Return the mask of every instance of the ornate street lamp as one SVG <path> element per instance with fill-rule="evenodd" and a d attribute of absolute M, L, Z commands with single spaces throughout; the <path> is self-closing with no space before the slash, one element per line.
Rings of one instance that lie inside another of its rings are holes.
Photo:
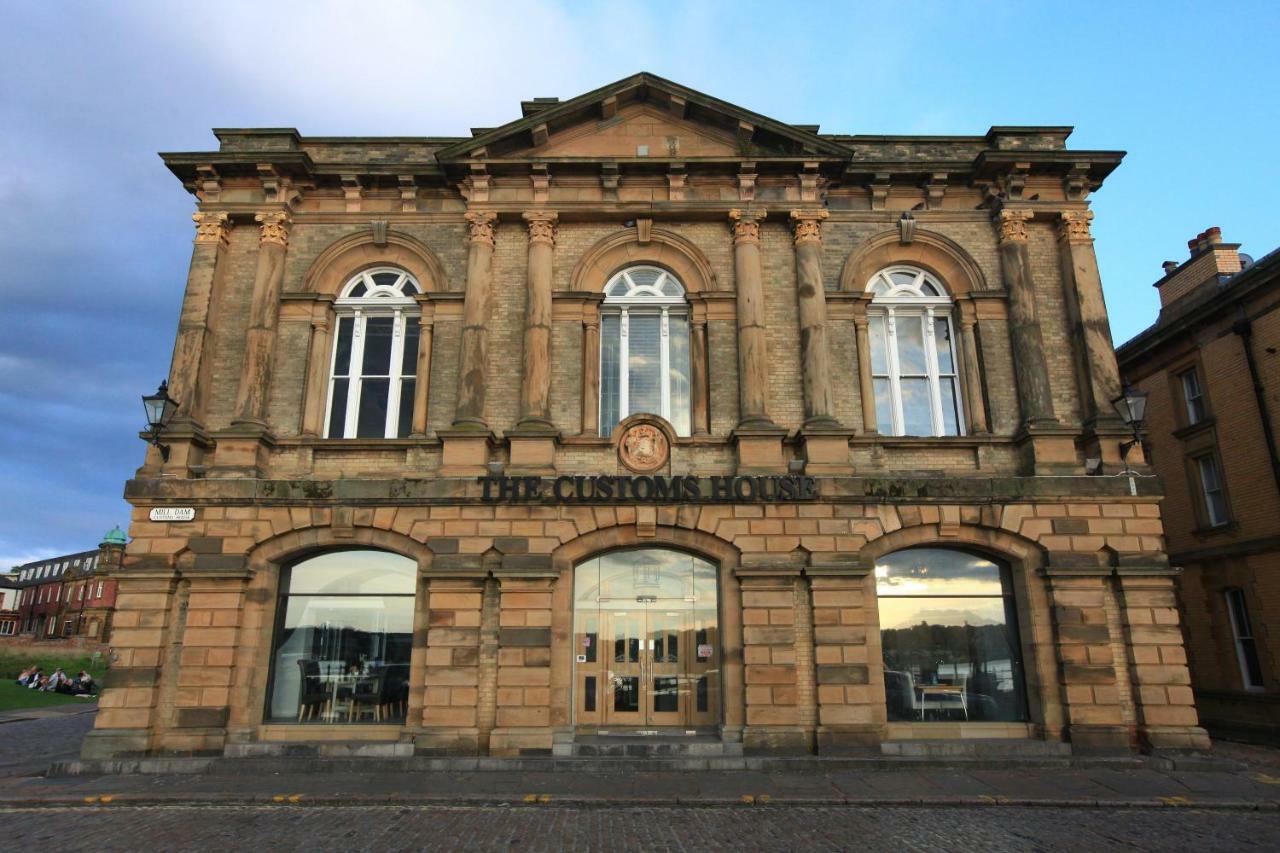
<path fill-rule="evenodd" d="M 1147 393 L 1134 388 L 1126 381 L 1120 395 L 1112 400 L 1112 405 L 1124 423 L 1130 427 L 1134 436 L 1132 440 L 1122 443 L 1119 448 L 1122 460 L 1127 460 L 1127 455 L 1134 446 L 1140 443 L 1139 434 L 1145 419 L 1145 412 L 1147 401 Z"/>
<path fill-rule="evenodd" d="M 159 449 L 163 460 L 167 462 L 169 457 L 170 448 L 159 440 L 161 434 L 168 426 L 179 406 L 178 402 L 169 397 L 167 386 L 167 381 L 162 381 L 154 394 L 141 396 L 147 418 L 148 426 L 146 431 L 148 435 L 148 441 Z"/>

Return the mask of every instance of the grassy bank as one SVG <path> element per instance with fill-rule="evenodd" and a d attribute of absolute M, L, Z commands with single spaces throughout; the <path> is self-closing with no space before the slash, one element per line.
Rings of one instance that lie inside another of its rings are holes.
<path fill-rule="evenodd" d="M 0 649 L 0 711 L 68 704 L 91 705 L 95 700 L 55 693 L 27 689 L 16 684 L 16 677 L 32 663 L 41 666 L 45 675 L 52 674 L 59 666 L 73 678 L 82 670 L 88 670 L 100 687 L 106 671 L 105 658 L 71 650 L 24 647 L 20 648 Z"/>

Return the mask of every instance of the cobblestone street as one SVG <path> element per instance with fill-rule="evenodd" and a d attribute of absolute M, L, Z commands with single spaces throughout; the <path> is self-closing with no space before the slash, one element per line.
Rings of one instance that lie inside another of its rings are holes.
<path fill-rule="evenodd" d="M 852 807 L 619 808 L 499 807 L 465 808 L 429 807 L 103 807 L 4 810 L 9 849 L 110 850 L 162 849 L 167 850 L 247 849 L 261 845 L 274 850 L 518 850 L 523 851 L 640 850 L 653 851 L 776 849 L 831 850 L 1147 850 L 1274 850 L 1280 835 L 1280 815 L 1273 813 L 1128 809 Z"/>

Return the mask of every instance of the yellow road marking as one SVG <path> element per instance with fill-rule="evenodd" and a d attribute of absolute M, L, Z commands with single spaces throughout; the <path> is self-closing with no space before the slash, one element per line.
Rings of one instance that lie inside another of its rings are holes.
<path fill-rule="evenodd" d="M 755 800 L 754 796 L 749 794 L 745 794 L 741 796 L 741 801 L 745 804 L 754 804 Z"/>
<path fill-rule="evenodd" d="M 1265 784 L 1276 785 L 1280 785 L 1280 777 L 1275 777 L 1265 773 L 1258 773 L 1254 775 L 1255 781 Z"/>
<path fill-rule="evenodd" d="M 1176 796 L 1170 796 L 1166 797 L 1162 796 L 1157 798 L 1163 805 L 1177 806 L 1193 805 L 1193 801 L 1186 797 L 1178 795 Z"/>
<path fill-rule="evenodd" d="M 523 798 L 523 802 L 532 804 L 537 802 L 538 798 L 536 794 L 526 794 Z"/>

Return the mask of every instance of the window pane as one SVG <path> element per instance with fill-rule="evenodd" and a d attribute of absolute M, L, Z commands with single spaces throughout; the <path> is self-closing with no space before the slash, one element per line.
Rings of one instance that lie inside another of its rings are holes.
<path fill-rule="evenodd" d="M 288 595 L 274 660 L 271 717 L 278 720 L 334 723 L 403 720 L 408 684 L 414 604 L 413 595 L 356 597 Z"/>
<path fill-rule="evenodd" d="M 678 435 L 685 436 L 691 434 L 690 421 L 690 343 L 688 318 L 682 315 L 672 314 L 669 318 L 669 330 L 670 352 L 669 356 L 671 412 L 670 420 Z"/>
<path fill-rule="evenodd" d="M 929 391 L 929 381 L 926 376 L 918 378 L 904 378 L 900 380 L 904 434 L 921 436 L 934 435 L 932 416 L 932 407 Z"/>
<path fill-rule="evenodd" d="M 876 414 L 877 418 L 877 429 L 883 435 L 894 435 L 892 415 L 892 406 L 890 380 L 886 378 L 875 378 L 874 381 Z"/>
<path fill-rule="evenodd" d="M 959 422 L 956 398 L 955 380 L 945 376 L 940 379 L 941 400 L 943 413 L 943 435 L 960 435 Z"/>
<path fill-rule="evenodd" d="M 1010 591 L 999 565 L 982 557 L 962 551 L 936 548 L 914 548 L 889 554 L 876 561 L 877 595 L 882 596 L 976 596 L 1000 596 Z"/>
<path fill-rule="evenodd" d="M 401 376 L 416 376 L 418 350 L 420 335 L 420 325 L 417 317 L 406 317 L 405 322 L 405 335 L 401 366 Z"/>
<path fill-rule="evenodd" d="M 872 371 L 874 375 L 888 375 L 887 343 L 886 317 L 882 315 L 870 317 L 870 343 Z"/>
<path fill-rule="evenodd" d="M 350 298 L 358 298 L 366 295 L 367 291 L 366 285 L 361 281 L 351 288 L 347 295 Z"/>
<path fill-rule="evenodd" d="M 382 272 L 376 274 L 372 277 L 375 284 L 381 287 L 392 287 L 400 277 L 400 273 Z"/>
<path fill-rule="evenodd" d="M 609 436 L 619 420 L 619 395 L 620 315 L 604 315 L 601 319 L 601 367 L 600 386 L 601 390 L 600 425 L 601 436 Z"/>
<path fill-rule="evenodd" d="M 343 438 L 344 434 L 347 405 L 348 388 L 350 380 L 343 378 L 334 380 L 330 410 L 328 438 Z"/>
<path fill-rule="evenodd" d="M 628 346 L 629 352 L 628 370 L 629 396 L 627 409 L 629 414 L 641 412 L 663 415 L 661 407 L 660 316 L 631 314 L 630 318 Z"/>
<path fill-rule="evenodd" d="M 356 438 L 385 438 L 387 409 L 389 390 L 389 379 L 365 379 L 361 384 Z"/>
<path fill-rule="evenodd" d="M 923 375 L 927 373 L 924 346 L 922 315 L 898 314 L 895 319 L 896 338 L 900 370 L 903 375 Z"/>
<path fill-rule="evenodd" d="M 413 594 L 416 588 L 417 564 L 410 558 L 390 552 L 369 550 L 346 550 L 325 553 L 305 560 L 291 567 L 285 584 L 288 594 Z"/>
<path fill-rule="evenodd" d="M 943 318 L 934 318 L 935 342 L 939 372 L 943 374 L 950 374 L 955 372 L 952 354 L 952 344 L 950 332 L 951 327 L 949 321 Z"/>
<path fill-rule="evenodd" d="M 343 376 L 349 374 L 354 317 L 343 317 L 339 318 L 334 370 L 334 376 Z"/>
<path fill-rule="evenodd" d="M 402 381 L 400 392 L 399 406 L 396 436 L 400 438 L 408 437 L 411 431 L 414 402 L 413 398 L 416 386 L 416 379 L 409 378 Z"/>
<path fill-rule="evenodd" d="M 393 317 L 370 317 L 366 319 L 362 367 L 362 375 L 389 375 L 389 370 L 395 320 Z"/>
<path fill-rule="evenodd" d="M 636 287 L 650 287 L 654 285 L 662 274 L 662 271 L 652 268 L 632 268 L 627 271 L 627 274 Z"/>

